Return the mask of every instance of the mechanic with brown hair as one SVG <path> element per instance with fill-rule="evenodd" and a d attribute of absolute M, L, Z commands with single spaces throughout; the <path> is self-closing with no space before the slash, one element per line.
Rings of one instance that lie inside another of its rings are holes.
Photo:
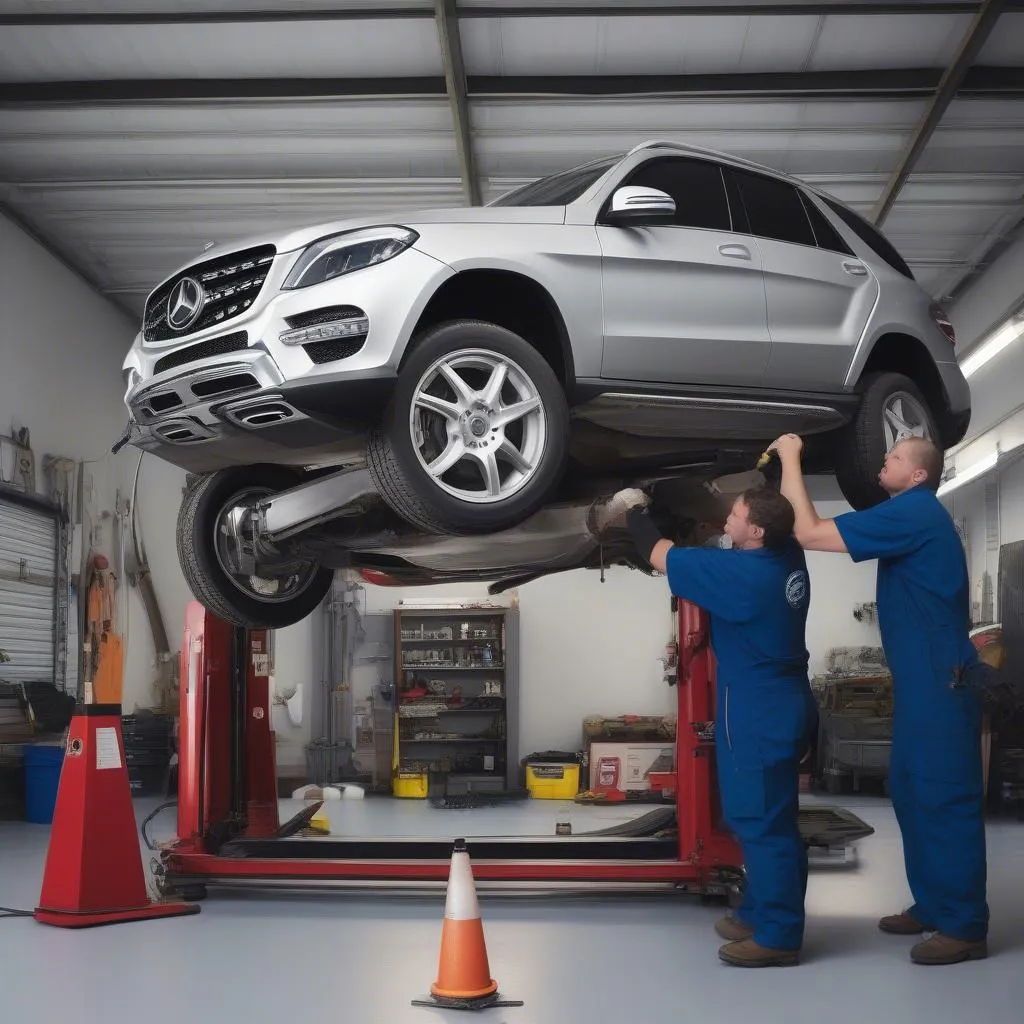
<path fill-rule="evenodd" d="M 878 482 L 890 498 L 871 508 L 830 519 L 819 518 L 808 495 L 801 468 L 802 440 L 789 434 L 772 443 L 782 465 L 782 490 L 794 508 L 796 538 L 806 550 L 849 553 L 855 562 L 877 558 L 877 608 L 882 640 L 895 688 L 889 788 L 903 839 L 906 873 L 915 904 L 902 913 L 880 919 L 881 930 L 899 935 L 936 934 L 912 947 L 911 958 L 919 964 L 942 965 L 987 957 L 988 918 L 981 745 L 982 698 L 978 690 L 963 684 L 978 660 L 969 638 L 968 577 L 963 549 L 952 520 L 936 496 L 943 464 L 942 453 L 930 441 L 911 437 L 896 444 L 885 458 Z"/>
<path fill-rule="evenodd" d="M 615 498 L 629 509 L 626 523 L 640 553 L 667 577 L 672 593 L 709 611 L 711 622 L 711 642 L 718 664 L 716 746 L 722 809 L 742 848 L 748 880 L 745 895 L 739 910 L 716 923 L 716 932 L 729 942 L 718 953 L 726 964 L 744 967 L 784 966 L 797 963 L 803 939 L 807 865 L 806 851 L 798 829 L 798 772 L 816 725 L 816 712 L 808 681 L 805 630 L 810 593 L 804 554 L 791 537 L 795 517 L 788 501 L 777 492 L 764 488 L 749 490 L 736 500 L 724 527 L 733 549 L 677 547 L 663 537 L 645 509 L 647 496 L 636 490 L 621 491 Z"/>

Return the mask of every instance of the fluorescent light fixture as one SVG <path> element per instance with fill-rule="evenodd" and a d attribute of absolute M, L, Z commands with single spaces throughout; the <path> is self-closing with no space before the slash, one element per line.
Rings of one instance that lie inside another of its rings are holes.
<path fill-rule="evenodd" d="M 1024 335 L 1024 319 L 1018 319 L 1007 323 L 973 350 L 961 363 L 961 370 L 967 379 L 988 362 L 1014 342 Z"/>
<path fill-rule="evenodd" d="M 999 451 L 995 450 L 989 455 L 970 465 L 942 484 L 937 491 L 937 495 L 940 497 L 984 474 L 996 466 L 999 459 Z"/>

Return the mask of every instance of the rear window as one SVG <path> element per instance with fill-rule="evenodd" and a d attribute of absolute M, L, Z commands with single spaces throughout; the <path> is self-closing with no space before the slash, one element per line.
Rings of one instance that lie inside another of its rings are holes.
<path fill-rule="evenodd" d="M 818 247 L 850 256 L 854 255 L 849 246 L 822 213 L 806 195 L 801 194 L 805 209 L 812 226 Z"/>
<path fill-rule="evenodd" d="M 585 191 L 618 162 L 617 158 L 585 165 L 539 179 L 500 198 L 489 205 L 500 207 L 564 206 L 578 199 Z"/>
<path fill-rule="evenodd" d="M 909 279 L 914 280 L 914 275 L 906 263 L 889 241 L 882 235 L 880 231 L 853 211 L 827 196 L 821 195 L 822 199 L 835 214 L 866 244 L 882 259 L 898 272 Z"/>
<path fill-rule="evenodd" d="M 817 244 L 798 190 L 786 182 L 742 170 L 732 169 L 731 173 L 740 190 L 752 234 L 760 237 L 813 247 Z"/>

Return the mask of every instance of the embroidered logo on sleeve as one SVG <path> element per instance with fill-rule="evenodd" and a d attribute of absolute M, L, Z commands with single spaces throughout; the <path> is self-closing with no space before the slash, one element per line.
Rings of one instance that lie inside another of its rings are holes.
<path fill-rule="evenodd" d="M 796 570 L 787 577 L 785 588 L 786 601 L 794 608 L 800 607 L 806 601 L 808 590 L 808 584 L 807 573 L 803 570 Z"/>

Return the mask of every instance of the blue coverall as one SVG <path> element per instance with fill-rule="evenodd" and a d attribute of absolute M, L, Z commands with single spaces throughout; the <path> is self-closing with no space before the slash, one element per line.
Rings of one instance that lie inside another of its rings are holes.
<path fill-rule="evenodd" d="M 813 735 L 817 716 L 808 681 L 805 629 L 810 593 L 804 553 L 793 541 L 780 548 L 748 550 L 715 550 L 672 547 L 667 556 L 667 578 L 673 593 L 708 610 L 711 622 L 711 640 L 717 663 L 716 749 L 722 810 L 743 851 L 748 887 L 736 917 L 753 929 L 755 942 L 776 950 L 796 950 L 802 947 L 807 870 L 806 850 L 798 830 L 798 765 Z"/>
<path fill-rule="evenodd" d="M 867 510 L 841 515 L 834 521 L 853 560 L 877 559 L 877 610 L 883 645 L 894 680 L 894 708 L 889 790 L 903 839 L 906 874 L 915 903 L 908 912 L 918 921 L 956 939 L 974 942 L 986 938 L 988 922 L 981 744 L 982 702 L 978 691 L 954 686 L 959 670 L 976 662 L 976 653 L 968 637 L 969 617 L 968 577 L 962 545 L 950 517 L 931 489 L 921 485 Z"/>

